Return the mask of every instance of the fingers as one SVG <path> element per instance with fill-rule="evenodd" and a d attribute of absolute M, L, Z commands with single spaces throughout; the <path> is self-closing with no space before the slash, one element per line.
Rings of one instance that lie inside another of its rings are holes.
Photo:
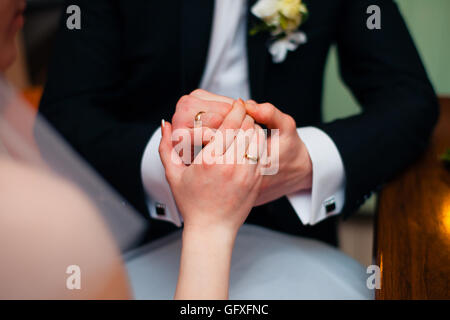
<path fill-rule="evenodd" d="M 243 164 L 248 163 L 248 159 L 246 159 L 246 155 L 248 152 L 249 147 L 251 143 L 254 139 L 255 132 L 254 128 L 246 130 L 240 130 L 236 136 L 233 142 L 226 151 L 224 155 L 223 155 L 225 163 L 230 164 Z"/>
<path fill-rule="evenodd" d="M 214 101 L 227 103 L 231 105 L 233 104 L 234 100 L 231 98 L 211 93 L 205 90 L 199 89 L 198 89 L 189 94 L 197 98 L 208 101 Z"/>
<path fill-rule="evenodd" d="M 244 120 L 246 120 L 245 126 L 249 125 L 250 120 L 246 117 L 246 113 L 244 104 L 240 101 L 234 101 L 232 109 L 225 118 L 222 124 L 219 128 L 215 134 L 215 137 L 213 143 L 209 143 L 202 151 L 208 152 L 212 152 L 213 148 L 216 152 L 216 156 L 223 155 L 233 142 L 235 137 L 237 133 L 237 129 L 240 129 L 243 124 Z"/>
<path fill-rule="evenodd" d="M 249 117 L 247 117 L 244 104 L 242 100 L 238 100 L 233 103 L 233 108 L 224 120 L 221 126 L 218 131 L 222 133 L 224 139 L 222 154 L 225 153 L 232 143 L 239 129 L 243 126 L 249 126 L 253 120 Z"/>
<path fill-rule="evenodd" d="M 179 175 L 185 167 L 179 155 L 174 149 L 172 141 L 172 127 L 170 123 L 162 120 L 161 128 L 162 132 L 162 136 L 161 141 L 159 147 L 159 152 L 162 163 L 165 169 L 168 180 L 175 175 Z"/>
<path fill-rule="evenodd" d="M 226 151 L 227 152 L 223 155 L 225 163 L 232 164 L 236 163 L 239 164 L 257 164 L 264 153 L 264 150 L 267 146 L 266 140 L 266 136 L 263 130 L 259 125 L 255 125 L 254 127 L 246 130 L 240 130 L 233 142 Z M 248 159 L 246 155 L 253 159 Z"/>
<path fill-rule="evenodd" d="M 258 159 L 256 161 L 252 159 L 247 159 L 246 163 L 253 164 L 260 164 L 260 161 L 264 154 L 264 151 L 267 146 L 266 140 L 266 136 L 263 130 L 259 125 L 255 125 L 253 132 L 254 130 L 254 132 L 251 140 L 246 151 L 246 153 L 249 157 Z"/>
<path fill-rule="evenodd" d="M 290 116 L 282 112 L 271 104 L 269 103 L 257 104 L 253 101 L 249 100 L 246 104 L 246 110 L 248 114 L 254 118 L 257 123 L 264 124 L 267 128 L 272 129 L 280 129 L 280 131 L 289 130 L 295 129 L 296 125 L 294 119 Z"/>
<path fill-rule="evenodd" d="M 227 163 L 237 163 L 239 164 L 245 162 L 244 157 L 254 133 L 255 123 L 253 119 L 249 115 L 245 115 L 244 121 L 243 121 L 240 129 L 237 133 L 233 142 L 230 146 L 226 151 L 225 155 Z"/>
<path fill-rule="evenodd" d="M 264 131 L 259 125 L 255 125 L 254 134 L 251 142 L 247 151 L 248 154 L 254 157 L 258 158 L 258 162 L 261 159 L 267 146 L 267 139 Z"/>
<path fill-rule="evenodd" d="M 215 129 L 219 128 L 223 121 L 225 117 L 217 113 L 206 113 L 201 115 L 201 121 L 195 122 L 194 124 L 194 128 L 180 128 L 184 130 L 188 130 L 191 137 L 191 141 L 193 141 L 193 146 L 199 146 L 206 145 L 211 139 L 214 135 Z"/>
<path fill-rule="evenodd" d="M 253 130 L 253 134 L 251 140 L 251 141 L 246 151 L 246 156 L 247 154 L 248 158 L 245 158 L 245 163 L 251 165 L 252 168 L 256 170 L 256 166 L 259 160 L 259 156 L 258 147 L 259 147 L 258 140 L 258 132 L 257 130 Z"/>
<path fill-rule="evenodd" d="M 254 127 L 244 130 L 240 129 L 231 145 L 228 148 L 223 156 L 224 162 L 228 164 L 242 164 L 246 163 L 245 155 L 253 138 L 255 131 Z"/>
<path fill-rule="evenodd" d="M 241 128 L 241 127 L 246 115 L 246 111 L 245 106 L 242 100 L 237 100 L 233 103 L 231 111 L 228 113 L 219 129 L 220 130 L 233 129 L 237 129 Z"/>
<path fill-rule="evenodd" d="M 261 159 L 264 157 L 267 152 L 267 137 L 265 132 L 259 125 L 255 125 L 255 130 L 257 131 L 258 141 L 258 158 Z"/>
<path fill-rule="evenodd" d="M 253 129 L 255 125 L 255 122 L 253 118 L 248 115 L 245 115 L 244 121 L 242 122 L 241 129 L 244 131 L 246 131 L 250 129 Z"/>
<path fill-rule="evenodd" d="M 192 120 L 194 120 L 194 125 L 193 127 L 197 128 L 201 126 L 204 127 L 212 128 L 216 129 L 220 127 L 224 120 L 226 115 L 214 112 L 204 112 L 206 113 L 202 113 L 199 117 L 200 119 L 199 121 L 195 121 L 195 114 L 194 117 Z"/>
<path fill-rule="evenodd" d="M 186 130 L 188 130 L 191 137 L 191 141 L 193 141 L 193 146 L 205 145 L 210 142 L 212 138 L 215 134 L 216 130 L 208 127 L 203 127 L 199 128 L 190 128 Z"/>
<path fill-rule="evenodd" d="M 231 109 L 231 104 L 223 102 L 203 100 L 190 95 L 188 96 L 184 96 L 177 102 L 176 111 L 172 119 L 173 126 L 174 130 L 181 128 L 193 128 L 195 123 L 195 118 L 198 113 L 204 112 L 200 117 L 202 127 L 203 126 L 213 128 L 218 128 Z"/>

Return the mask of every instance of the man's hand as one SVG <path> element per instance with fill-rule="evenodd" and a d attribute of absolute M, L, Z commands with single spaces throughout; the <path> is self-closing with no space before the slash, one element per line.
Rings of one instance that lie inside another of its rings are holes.
<path fill-rule="evenodd" d="M 270 202 L 288 194 L 299 191 L 312 189 L 312 163 L 307 149 L 297 132 L 296 122 L 292 117 L 282 112 L 269 103 L 258 104 L 254 101 L 250 100 L 246 104 L 247 113 L 258 123 L 263 124 L 269 129 L 279 129 L 279 170 L 277 174 L 264 176 L 257 201 L 254 205 L 261 205 Z M 273 155 L 270 151 L 271 139 L 269 136 L 268 143 L 268 155 L 269 161 Z"/>
<path fill-rule="evenodd" d="M 172 118 L 173 130 L 176 141 L 174 144 L 178 144 L 177 150 L 185 163 L 189 163 L 194 160 L 195 154 L 194 145 L 199 146 L 200 144 L 205 145 L 208 143 L 213 135 L 213 130 L 218 129 L 222 124 L 228 113 L 231 111 L 234 100 L 226 97 L 212 94 L 204 90 L 198 89 L 189 94 L 180 98 L 176 106 L 176 111 Z M 240 123 L 230 122 L 228 129 L 239 129 Z M 196 124 L 195 117 L 201 112 L 200 122 Z M 184 150 L 192 150 L 186 155 Z M 247 119 L 246 123 L 250 122 Z M 187 139 L 188 135 L 191 138 Z"/>
<path fill-rule="evenodd" d="M 261 205 L 270 202 L 293 192 L 310 189 L 312 185 L 312 164 L 306 147 L 298 135 L 295 120 L 290 116 L 282 112 L 269 103 L 259 104 L 251 100 L 246 102 L 246 112 L 258 123 L 264 124 L 269 129 L 280 129 L 279 143 L 279 170 L 276 175 L 264 176 L 261 186 L 259 195 L 255 205 Z M 176 112 L 172 120 L 174 130 L 181 128 L 187 128 L 193 132 L 194 124 L 194 119 L 197 113 L 201 111 L 205 112 L 201 118 L 203 128 L 215 129 L 219 128 L 232 106 L 234 99 L 210 93 L 199 89 L 181 98 L 177 105 Z M 226 128 L 235 129 L 239 128 L 240 123 L 229 123 Z M 270 151 L 271 141 L 269 136 L 268 143 L 268 155 L 270 161 Z"/>
<path fill-rule="evenodd" d="M 229 98 L 213 94 L 201 89 L 197 89 L 190 94 L 180 98 L 176 106 L 176 111 L 172 119 L 173 130 L 182 129 L 188 129 L 192 131 L 194 127 L 194 120 L 196 115 L 200 112 L 205 112 L 201 116 L 201 120 L 203 128 L 218 129 L 221 125 L 228 113 L 231 111 L 234 100 Z M 240 127 L 236 124 L 237 128 Z"/>

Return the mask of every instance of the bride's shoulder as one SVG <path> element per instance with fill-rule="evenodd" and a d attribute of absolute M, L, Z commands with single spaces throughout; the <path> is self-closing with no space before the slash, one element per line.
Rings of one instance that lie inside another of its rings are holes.
<path fill-rule="evenodd" d="M 13 212 L 13 215 L 2 215 L 4 217 L 9 216 L 9 219 L 20 219 L 26 217 L 27 221 L 41 224 L 43 220 L 50 219 L 53 221 L 69 222 L 82 219 L 94 220 L 96 210 L 94 206 L 83 192 L 79 188 L 69 181 L 60 177 L 44 167 L 32 165 L 19 161 L 14 160 L 5 156 L 0 156 L 0 211 L 4 213 Z"/>

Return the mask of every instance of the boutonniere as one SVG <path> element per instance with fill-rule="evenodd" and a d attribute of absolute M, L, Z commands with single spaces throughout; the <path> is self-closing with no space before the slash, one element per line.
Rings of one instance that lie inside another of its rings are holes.
<path fill-rule="evenodd" d="M 280 63 L 284 61 L 287 55 L 288 51 L 295 51 L 298 46 L 307 42 L 306 33 L 297 30 L 305 21 L 308 15 L 308 10 L 305 4 L 300 0 L 259 0 L 251 9 L 252 14 L 262 20 L 260 24 L 255 25 L 250 31 L 250 35 L 254 35 L 260 32 L 270 32 L 272 36 L 271 43 L 269 49 L 271 55 L 274 63 Z"/>

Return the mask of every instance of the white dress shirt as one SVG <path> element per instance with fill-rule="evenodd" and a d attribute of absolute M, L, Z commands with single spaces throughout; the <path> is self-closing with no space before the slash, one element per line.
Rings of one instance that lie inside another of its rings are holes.
<path fill-rule="evenodd" d="M 246 0 L 215 0 L 214 18 L 206 66 L 199 87 L 208 91 L 236 99 L 241 98 L 245 100 L 250 98 L 246 40 L 247 35 L 246 16 L 247 5 Z M 290 202 L 303 224 L 315 224 L 328 217 L 339 213 L 344 205 L 345 193 L 345 174 L 342 160 L 338 150 L 331 138 L 320 129 L 312 127 L 298 128 L 298 133 L 308 150 L 313 166 L 313 178 L 312 189 L 307 191 L 300 191 L 287 196 Z M 165 175 L 158 151 L 162 131 L 158 129 L 151 138 L 144 152 L 141 167 L 143 182 L 147 195 L 147 200 L 150 213 L 153 218 L 169 221 L 178 226 L 182 225 L 182 218 L 177 208 Z"/>

